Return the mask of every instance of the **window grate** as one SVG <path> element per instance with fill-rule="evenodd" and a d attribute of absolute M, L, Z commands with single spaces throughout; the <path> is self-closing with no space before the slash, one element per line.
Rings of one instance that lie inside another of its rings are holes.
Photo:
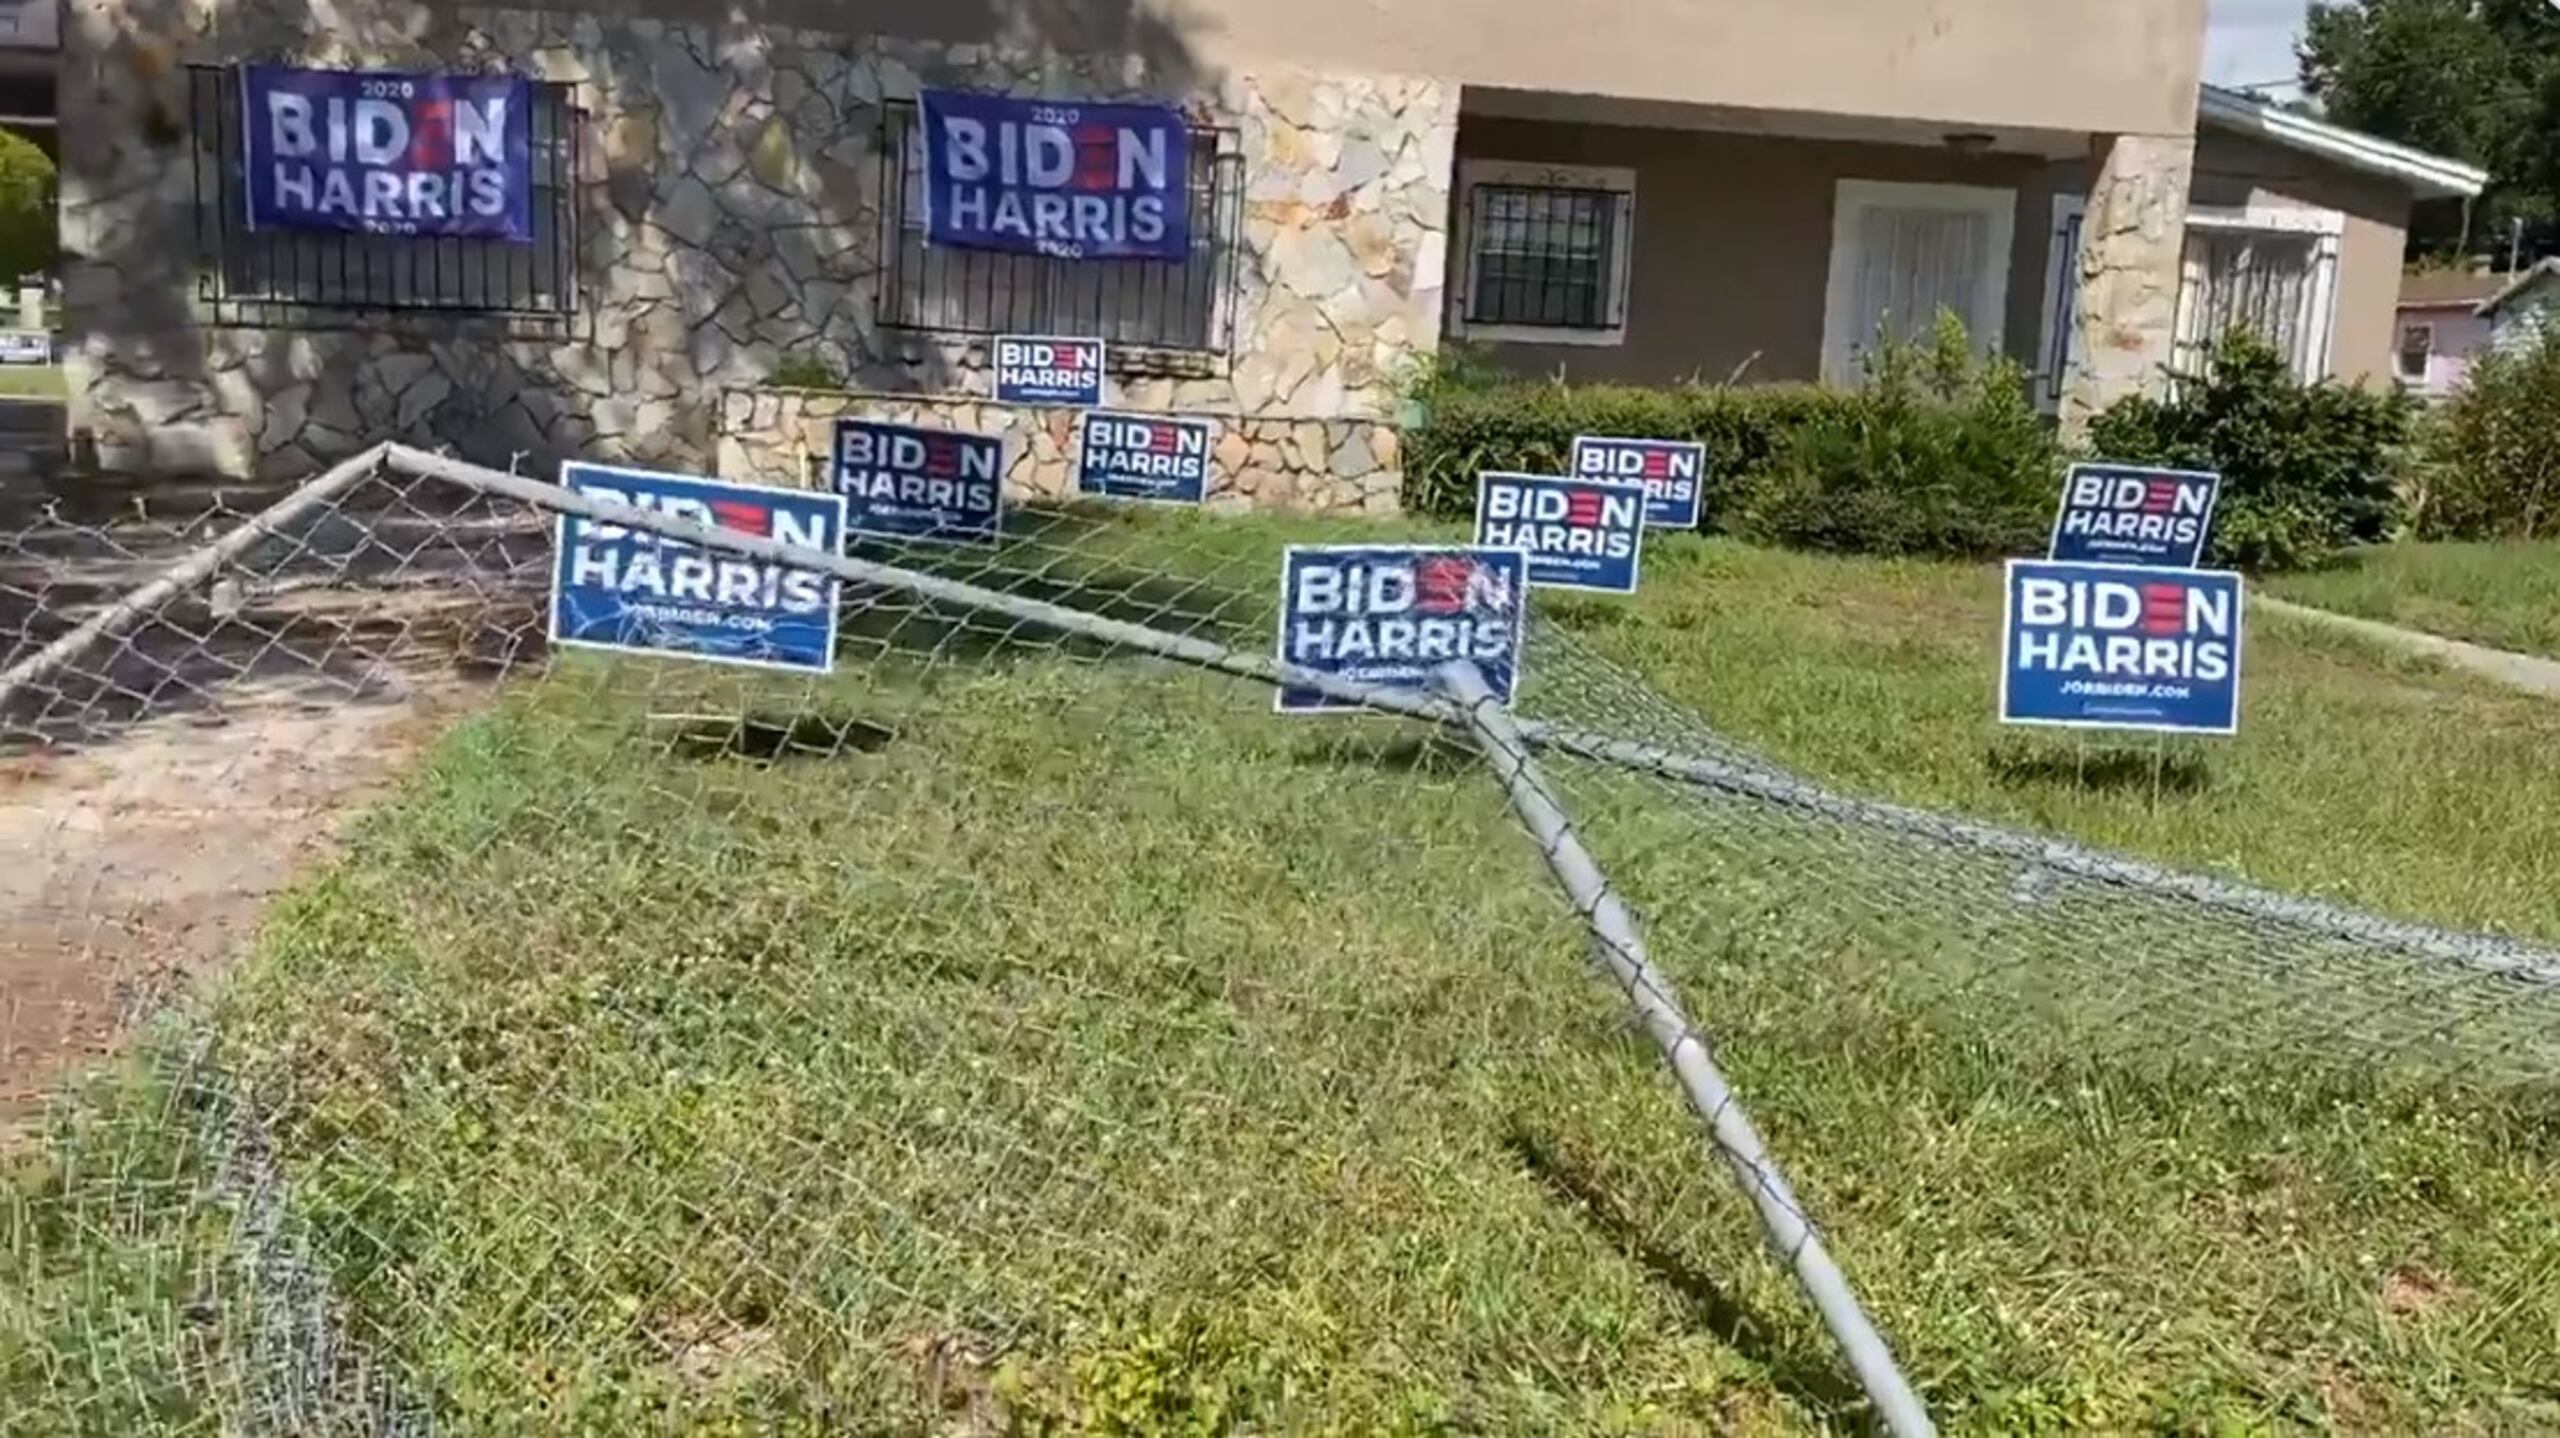
<path fill-rule="evenodd" d="M 884 108 L 881 147 L 884 181 L 883 249 L 888 258 L 880 318 L 886 328 L 964 336 L 1023 334 L 1102 339 L 1116 360 L 1132 354 L 1173 368 L 1231 352 L 1237 304 L 1236 260 L 1240 247 L 1243 163 L 1234 129 L 1193 127 L 1188 187 L 1193 249 L 1187 261 L 1085 260 L 927 246 L 924 229 L 922 131 L 913 102 L 894 102 Z"/>
<path fill-rule="evenodd" d="M 2246 331 L 2274 347 L 2299 379 L 2317 379 L 2325 357 L 2319 352 L 2318 302 L 2323 292 L 2323 269 L 2330 263 L 2317 236 L 2306 233 L 2226 229 L 2191 229 L 2186 239 L 2173 374 L 2199 376 L 2210 372 L 2212 350 L 2234 331 Z"/>
<path fill-rule="evenodd" d="M 579 307 L 576 155 L 585 118 L 565 84 L 534 82 L 531 122 L 533 241 L 525 244 L 473 237 L 395 236 L 248 228 L 241 71 L 200 65 L 190 71 L 199 296 L 218 324 L 312 328 L 342 325 L 368 314 L 418 312 L 499 317 L 542 333 L 563 329 Z"/>
<path fill-rule="evenodd" d="M 1615 326 L 1613 275 L 1624 196 L 1618 191 L 1484 184 L 1471 189 L 1470 268 L 1464 319 L 1468 324 L 1602 330 Z"/>

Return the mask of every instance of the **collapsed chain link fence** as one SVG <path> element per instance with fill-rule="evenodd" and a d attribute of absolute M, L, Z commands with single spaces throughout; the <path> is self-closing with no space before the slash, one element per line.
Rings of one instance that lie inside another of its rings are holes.
<path fill-rule="evenodd" d="M 2560 1066 L 2560 956 L 2139 865 L 2037 837 L 1829 793 L 1723 739 L 1561 624 L 1536 621 L 1513 713 L 1435 699 L 1313 722 L 1268 714 L 1278 522 L 1037 510 L 990 551 L 872 544 L 845 561 L 838 672 L 824 679 L 549 649 L 542 608 L 562 490 L 390 446 L 286 494 L 89 491 L 0 514 L 9 846 L 5 1078 L 11 1178 L 0 1302 L 0 1402 L 31 1431 L 933 1431 L 1253 1429 L 1571 1431 L 1927 1424 L 1847 1292 L 1852 1280 L 1941 1416 L 1991 1431 L 2244 1395 L 2280 1416 L 2329 1399 L 2331 1376 L 2278 1356 L 2334 1314 L 2336 1273 L 2284 1250 L 2256 1179 L 2215 1178 L 2217 1124 L 2320 1176 L 2374 1154 L 2424 1170 L 2416 1140 L 2268 1137 L 2349 1111 L 2435 1133 L 2410 1107 L 2546 1084 Z M 1660 1070 L 1668 1056 L 1698 1105 L 1784 1261 L 1758 1264 Z M 755 555 L 770 543 L 623 512 L 608 516 Z M 1792 1186 L 1729 1100 L 1753 1096 Z M 2487 1276 L 2510 1250 L 2431 1256 Z M 2487 1363 L 2549 1357 L 2502 1331 Z M 1588 951 L 1615 990 L 1559 961 Z"/>

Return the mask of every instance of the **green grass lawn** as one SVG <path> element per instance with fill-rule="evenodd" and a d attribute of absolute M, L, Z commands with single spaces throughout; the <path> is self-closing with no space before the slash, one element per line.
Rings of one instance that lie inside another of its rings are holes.
<path fill-rule="evenodd" d="M 58 365 L 0 365 L 0 397 L 33 399 L 60 400 L 68 397 L 64 373 Z"/>
<path fill-rule="evenodd" d="M 2411 916 L 2560 940 L 2560 705 L 2379 652 L 2313 625 L 2252 613 L 2246 635 L 2242 732 L 2236 739 L 2156 742 L 2001 730 L 1993 721 L 2000 578 L 1992 567 L 1856 560 L 1765 551 L 1726 542 L 1678 540 L 1646 554 L 1646 591 L 1631 603 L 1585 603 L 1572 609 L 1580 632 L 1725 731 L 1806 772 L 1860 792 L 2011 821 L 2134 853 Z"/>
<path fill-rule="evenodd" d="M 2560 658 L 2560 540 L 2526 542 L 2401 544 L 2361 551 L 2337 568 L 2317 573 L 2282 577 L 2270 584 L 2270 592 L 2297 602 L 2512 651 Z"/>
<path fill-rule="evenodd" d="M 1025 1431 L 1808 1432 L 1862 1421 L 1840 1365 L 1758 1236 L 1478 765 L 1452 744 L 1379 719 L 1280 720 L 1254 687 L 1142 660 L 1095 661 L 1024 628 L 881 612 L 856 625 L 848 671 L 823 683 L 573 657 L 457 730 L 276 916 L 208 1020 L 225 1091 L 254 1094 L 344 1326 L 456 1432 L 1002 1431 Z M 1951 1431 L 2525 1431 L 2560 1419 L 2560 1107 L 2550 1092 L 2278 1042 L 2311 990 L 2355 979 L 2283 938 L 2092 891 L 2022 902 L 2009 869 L 1559 763 L 1557 781 L 1885 1329 Z M 1587 642 L 1789 762 L 1871 792 L 1966 807 L 2414 913 L 2555 932 L 2552 721 L 2530 704 L 2275 625 L 2255 628 L 2244 737 L 2171 761 L 1997 735 L 1988 718 L 1996 579 L 1982 570 L 1814 560 L 1683 540 L 1650 553 L 1643 599 L 1548 606 Z M 204 1193 L 210 1109 L 164 1041 L 106 1079 L 15 1172 L 0 1214 L 0 1387 L 45 1431 L 219 1430 L 257 1405 L 263 1324 Z M 1042 563 L 1044 590 L 1199 631 L 1266 636 L 1273 537 L 1309 527 L 1149 518 Z M 1523 698 L 1533 712 L 1634 722 L 1638 694 L 1562 642 Z M 1189 578 L 1144 578 L 1122 562 L 1169 555 Z"/>

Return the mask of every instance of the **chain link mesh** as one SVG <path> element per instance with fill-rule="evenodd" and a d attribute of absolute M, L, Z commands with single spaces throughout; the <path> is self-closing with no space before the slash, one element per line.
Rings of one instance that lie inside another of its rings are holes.
<path fill-rule="evenodd" d="M 0 1392 L 33 1432 L 955 1431 L 1201 1427 L 1586 1431 L 1844 1424 L 1867 1411 L 1817 1323 L 1764 1262 L 1620 993 L 1578 971 L 1592 917 L 1563 902 L 1451 707 L 1307 721 L 1268 713 L 1278 539 L 1351 537 L 1320 523 L 1035 510 L 995 550 L 865 544 L 865 558 L 929 580 L 845 583 L 837 671 L 825 679 L 551 649 L 544 635 L 557 491 L 396 451 L 296 493 L 99 491 L 0 513 L 8 845 L 6 962 L 7 1278 L 0 1290 Z M 2221 1097 L 2314 1116 L 2338 1095 L 2499 1095 L 2560 1071 L 2560 955 L 2318 906 L 1821 790 L 1723 738 L 1563 625 L 1535 622 L 1516 711 L 1545 777 L 1796 1178 L 1798 1193 L 1935 1407 L 1972 1426 L 2011 1427 L 2002 1390 L 2060 1391 L 2146 1344 L 2217 1354 L 2285 1275 L 2205 1280 L 2177 1263 L 2261 1256 L 2206 1241 L 2149 1251 L 2102 1227 L 2123 1164 L 2184 1162 Z M 2324 1379 L 2197 1357 L 2285 1412 Z M 2060 1305 L 2088 1317 L 2088 1337 L 2037 1320 Z"/>

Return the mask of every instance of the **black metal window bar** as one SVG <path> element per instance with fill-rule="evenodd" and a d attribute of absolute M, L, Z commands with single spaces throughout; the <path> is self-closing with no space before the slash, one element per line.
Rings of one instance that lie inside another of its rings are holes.
<path fill-rule="evenodd" d="M 2314 308 L 2327 289 L 2323 281 L 2334 260 L 2315 234 L 2216 228 L 2191 228 L 2186 236 L 2176 332 L 2173 337 L 2171 393 L 2174 398 L 2213 372 L 2215 351 L 2236 331 L 2245 331 L 2271 345 L 2300 380 L 2316 380 L 2325 357 L 2316 346 L 2322 318 Z"/>
<path fill-rule="evenodd" d="M 885 106 L 881 142 L 885 194 L 883 248 L 888 258 L 880 320 L 886 327 L 958 335 L 1029 334 L 1102 338 L 1116 357 L 1155 355 L 1173 365 L 1230 354 L 1236 317 L 1236 259 L 1240 246 L 1243 162 L 1234 129 L 1193 127 L 1187 190 L 1192 242 L 1186 261 L 1076 260 L 926 245 L 922 128 L 912 102 Z"/>
<path fill-rule="evenodd" d="M 534 82 L 531 123 L 533 240 L 529 243 L 456 236 L 397 236 L 248 228 L 241 73 L 237 68 L 200 66 L 190 72 L 200 298 L 220 324 L 328 327 L 371 313 L 414 312 L 495 316 L 538 331 L 563 330 L 579 307 L 576 159 L 584 118 L 565 84 Z"/>
<path fill-rule="evenodd" d="M 1614 282 L 1626 194 L 1611 190 L 1480 183 L 1469 190 L 1469 269 L 1465 314 L 1468 324 L 1602 330 L 1620 324 Z"/>

